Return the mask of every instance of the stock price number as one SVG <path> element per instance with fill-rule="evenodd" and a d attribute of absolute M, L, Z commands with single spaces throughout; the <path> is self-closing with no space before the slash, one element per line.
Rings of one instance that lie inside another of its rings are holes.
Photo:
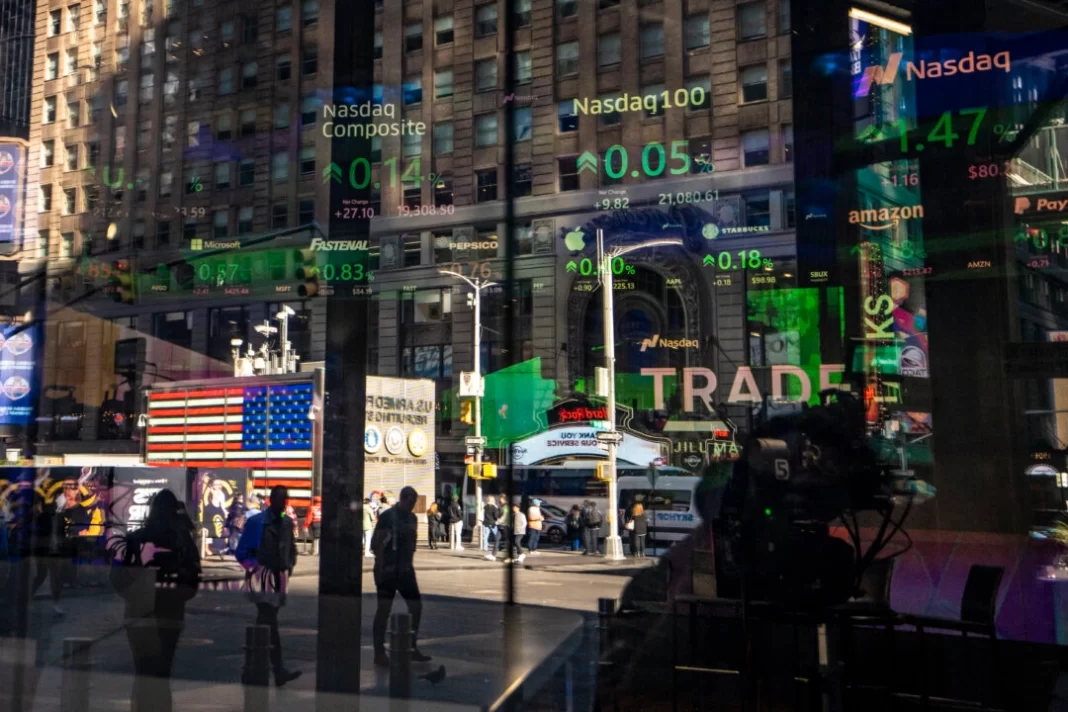
<path fill-rule="evenodd" d="M 370 219 L 374 217 L 375 213 L 374 208 L 368 207 L 345 207 L 335 213 L 336 217 L 343 219 Z"/>
<path fill-rule="evenodd" d="M 197 281 L 211 285 L 218 286 L 241 284 L 248 284 L 250 280 L 250 274 L 248 269 L 236 263 L 200 263 L 196 269 L 196 275 Z"/>
<path fill-rule="evenodd" d="M 493 277 L 500 278 L 502 272 L 493 270 L 490 261 L 471 261 L 470 263 L 454 262 L 445 264 L 444 269 L 473 279 L 477 278 L 486 279 Z"/>
<path fill-rule="evenodd" d="M 618 210 L 629 208 L 629 198 L 604 198 L 606 199 L 596 201 L 594 205 L 594 209 L 605 210 L 609 210 L 613 209 Z"/>
<path fill-rule="evenodd" d="M 455 212 L 455 205 L 438 206 L 432 205 L 422 205 L 414 207 L 410 207 L 406 205 L 398 205 L 398 213 L 402 216 L 448 215 L 453 215 Z"/>
<path fill-rule="evenodd" d="M 691 204 L 706 201 L 718 200 L 718 190 L 709 190 L 705 191 L 692 191 L 672 193 L 659 193 L 659 204 L 664 205 L 670 205 Z"/>
<path fill-rule="evenodd" d="M 184 217 L 202 218 L 206 216 L 206 208 L 202 207 L 176 207 L 174 209 L 176 213 Z"/>
<path fill-rule="evenodd" d="M 1010 161 L 1003 164 L 994 163 L 969 166 L 968 173 L 971 180 L 990 178 L 995 178 L 1008 173 L 1011 167 Z"/>
<path fill-rule="evenodd" d="M 346 263 L 341 265 L 327 264 L 320 267 L 316 266 L 309 268 L 309 273 L 311 277 L 319 277 L 329 282 L 337 281 L 356 282 L 368 280 L 373 281 L 372 273 L 366 271 L 363 265 L 358 263 L 350 264 Z"/>

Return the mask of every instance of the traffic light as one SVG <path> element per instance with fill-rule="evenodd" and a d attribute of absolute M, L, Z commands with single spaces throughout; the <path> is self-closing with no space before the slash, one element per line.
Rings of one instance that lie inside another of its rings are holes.
<path fill-rule="evenodd" d="M 135 282 L 130 261 L 126 260 L 118 260 L 113 263 L 113 273 L 115 280 L 115 290 L 113 295 L 114 301 L 132 305 L 136 300 L 136 295 Z"/>
<path fill-rule="evenodd" d="M 474 425 L 474 419 L 473 400 L 465 400 L 461 402 L 461 413 L 460 418 L 461 422 L 471 425 Z"/>
<path fill-rule="evenodd" d="M 472 479 L 481 480 L 496 479 L 497 475 L 497 465 L 493 463 L 481 463 L 481 472 L 476 471 L 476 464 L 467 464 L 467 476 Z"/>
<path fill-rule="evenodd" d="M 302 297 L 313 297 L 321 294 L 320 269 L 317 264 L 316 253 L 310 250 L 294 250 L 293 255 L 296 266 L 295 273 L 296 279 L 302 282 L 298 287 L 298 294 Z"/>
<path fill-rule="evenodd" d="M 598 463 L 596 467 L 596 479 L 600 481 L 610 481 L 611 477 L 608 463 Z"/>

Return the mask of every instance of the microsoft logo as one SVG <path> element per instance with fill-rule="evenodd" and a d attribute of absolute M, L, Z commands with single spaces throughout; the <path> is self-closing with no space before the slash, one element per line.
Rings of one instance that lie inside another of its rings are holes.
<path fill-rule="evenodd" d="M 195 238 L 191 240 L 191 250 L 196 251 L 201 251 L 203 248 L 203 240 L 200 238 Z"/>

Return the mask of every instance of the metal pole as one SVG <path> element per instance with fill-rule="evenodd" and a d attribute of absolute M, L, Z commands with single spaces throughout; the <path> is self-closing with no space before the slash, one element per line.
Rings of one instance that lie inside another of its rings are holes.
<path fill-rule="evenodd" d="M 483 501 L 481 481 L 482 454 L 483 450 L 481 442 L 475 447 L 475 497 L 476 501 L 475 510 L 475 522 L 473 527 L 472 546 L 477 542 L 481 548 L 483 524 Z M 481 394 L 481 368 L 480 359 L 481 329 L 481 294 L 482 288 L 480 281 L 476 279 L 474 285 L 474 334 L 473 338 L 474 352 L 473 359 L 477 393 Z M 482 395 L 476 395 L 474 413 L 474 428 L 475 436 L 480 438 L 482 434 Z"/>
<path fill-rule="evenodd" d="M 63 667 L 60 706 L 61 712 L 87 712 L 89 708 L 89 674 L 90 662 L 89 653 L 93 640 L 88 638 L 66 638 L 63 642 Z"/>
<path fill-rule="evenodd" d="M 269 655 L 270 641 L 270 627 L 263 625 L 251 625 L 246 627 L 245 660 L 245 668 L 242 681 L 244 686 L 244 712 L 265 712 L 268 707 Z"/>
<path fill-rule="evenodd" d="M 603 315 L 605 363 L 608 374 L 608 393 L 606 406 L 609 432 L 616 433 L 616 428 L 614 304 L 614 289 L 611 265 L 611 257 L 604 252 L 603 230 L 597 230 L 598 253 L 601 258 L 600 270 L 603 295 Z M 623 560 L 622 544 L 618 527 L 618 491 L 615 442 L 608 442 L 608 461 L 609 477 L 608 488 L 609 496 L 608 509 L 609 535 L 606 540 L 604 556 L 606 560 L 617 561 Z"/>
<path fill-rule="evenodd" d="M 411 615 L 407 613 L 396 613 L 391 615 L 390 642 L 390 671 L 389 690 L 390 698 L 404 700 L 411 697 L 411 655 L 413 646 L 412 621 Z"/>
<path fill-rule="evenodd" d="M 285 374 L 289 372 L 289 353 L 288 330 L 288 315 L 284 305 L 280 311 L 279 321 L 281 322 L 280 332 L 281 362 L 281 373 Z"/>

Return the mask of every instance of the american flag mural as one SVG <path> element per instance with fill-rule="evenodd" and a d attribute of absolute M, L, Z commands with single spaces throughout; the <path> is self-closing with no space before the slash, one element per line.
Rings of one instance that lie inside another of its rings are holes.
<path fill-rule="evenodd" d="M 210 388 L 200 387 L 152 392 L 148 396 L 149 418 L 146 441 L 146 461 L 148 465 L 161 467 L 238 468 L 252 471 L 257 492 L 280 484 L 289 487 L 292 505 L 305 507 L 310 503 L 314 466 L 314 421 L 309 417 L 314 401 L 314 386 L 311 382 Z"/>

